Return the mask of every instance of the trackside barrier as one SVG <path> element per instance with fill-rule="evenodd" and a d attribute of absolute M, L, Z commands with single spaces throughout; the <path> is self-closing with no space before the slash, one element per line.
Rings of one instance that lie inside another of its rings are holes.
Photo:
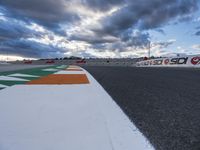
<path fill-rule="evenodd" d="M 200 55 L 195 55 L 191 56 L 177 57 L 164 58 L 156 59 L 155 59 L 143 61 L 137 62 L 136 65 L 138 67 L 200 67 Z"/>

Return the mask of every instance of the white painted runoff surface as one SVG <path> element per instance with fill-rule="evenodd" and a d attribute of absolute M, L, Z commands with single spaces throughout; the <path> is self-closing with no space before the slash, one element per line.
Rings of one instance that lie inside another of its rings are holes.
<path fill-rule="evenodd" d="M 87 74 L 90 82 L 90 84 L 78 85 L 18 85 L 10 87 L 0 91 L 0 149 L 5 150 L 154 150 L 147 140 L 130 121 L 120 108 L 97 82 L 91 75 Z"/>
<path fill-rule="evenodd" d="M 6 76 L 0 76 L 0 80 L 5 81 L 28 81 L 30 80 L 18 78 Z"/>

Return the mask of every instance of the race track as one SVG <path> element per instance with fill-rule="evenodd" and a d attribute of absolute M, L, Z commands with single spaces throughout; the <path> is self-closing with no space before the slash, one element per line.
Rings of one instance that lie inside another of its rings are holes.
<path fill-rule="evenodd" d="M 176 68 L 148 68 L 114 67 L 85 67 L 105 89 L 135 124 L 154 146 L 156 150 L 200 150 L 200 91 L 199 93 L 200 85 L 200 69 Z"/>

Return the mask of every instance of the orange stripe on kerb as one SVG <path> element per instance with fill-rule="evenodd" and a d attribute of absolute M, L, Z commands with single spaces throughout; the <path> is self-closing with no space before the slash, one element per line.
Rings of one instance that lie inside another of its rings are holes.
<path fill-rule="evenodd" d="M 27 83 L 28 84 L 89 84 L 89 81 L 86 75 L 84 74 L 52 74 L 44 77 L 38 78 L 40 79 L 33 80 Z"/>

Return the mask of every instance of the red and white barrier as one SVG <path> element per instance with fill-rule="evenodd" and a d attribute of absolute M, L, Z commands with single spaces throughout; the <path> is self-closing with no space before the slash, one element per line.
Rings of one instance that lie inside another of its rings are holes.
<path fill-rule="evenodd" d="M 164 58 L 154 59 L 148 60 L 137 62 L 137 67 L 200 67 L 200 55 L 194 55 L 192 56 L 176 57 Z"/>

